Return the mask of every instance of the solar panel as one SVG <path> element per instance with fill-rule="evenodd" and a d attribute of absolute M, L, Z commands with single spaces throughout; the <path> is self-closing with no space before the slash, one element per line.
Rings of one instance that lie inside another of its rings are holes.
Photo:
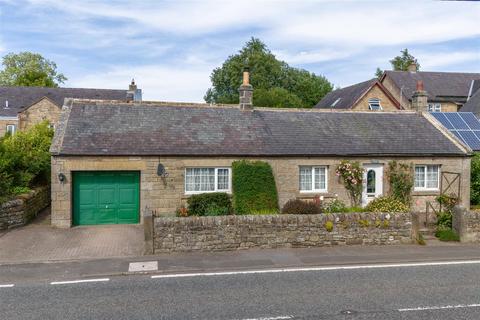
<path fill-rule="evenodd" d="M 467 145 L 473 150 L 477 151 L 480 150 L 480 122 L 473 113 L 469 112 L 434 112 L 430 114 L 434 117 L 453 134 L 461 141 Z"/>

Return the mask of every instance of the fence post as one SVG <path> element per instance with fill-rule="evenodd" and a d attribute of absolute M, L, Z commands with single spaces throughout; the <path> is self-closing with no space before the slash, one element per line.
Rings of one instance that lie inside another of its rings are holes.
<path fill-rule="evenodd" d="M 148 211 L 144 213 L 144 234 L 145 238 L 144 245 L 145 243 L 144 252 L 145 255 L 149 255 L 154 254 L 154 243 L 153 228 L 154 218 L 152 212 Z"/>

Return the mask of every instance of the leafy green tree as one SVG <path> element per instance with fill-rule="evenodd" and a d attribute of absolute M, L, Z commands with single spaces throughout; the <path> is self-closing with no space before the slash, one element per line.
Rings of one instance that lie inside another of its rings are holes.
<path fill-rule="evenodd" d="M 420 65 L 418 61 L 414 56 L 409 53 L 407 48 L 404 48 L 406 49 L 400 51 L 401 55 L 395 57 L 391 60 L 389 61 L 393 70 L 396 71 L 408 71 L 408 67 L 413 63 L 415 63 L 417 72 L 419 69 L 420 71 Z M 383 71 L 379 68 L 377 68 L 375 74 L 375 76 L 379 78 L 383 75 Z"/>
<path fill-rule="evenodd" d="M 18 53 L 10 53 L 4 56 L 2 60 L 3 70 L 0 71 L 0 85 L 7 86 L 33 86 L 56 87 L 60 84 L 65 82 L 68 79 L 62 74 L 57 72 L 57 67 L 56 63 L 47 59 L 36 53 L 26 52 L 22 52 Z"/>
<path fill-rule="evenodd" d="M 333 89 L 332 85 L 325 77 L 316 75 L 305 70 L 291 67 L 286 63 L 277 59 L 262 41 L 256 38 L 251 38 L 237 54 L 232 55 L 219 67 L 213 70 L 211 77 L 212 87 L 208 89 L 204 98 L 209 103 L 239 103 L 238 89 L 241 84 L 241 75 L 246 64 L 251 69 L 250 82 L 254 88 L 254 104 L 258 106 L 273 106 L 269 104 L 273 101 L 274 106 L 293 107 L 312 107 Z"/>

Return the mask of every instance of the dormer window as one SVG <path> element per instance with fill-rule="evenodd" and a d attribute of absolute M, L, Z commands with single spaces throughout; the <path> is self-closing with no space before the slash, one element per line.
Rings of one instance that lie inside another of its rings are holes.
<path fill-rule="evenodd" d="M 431 112 L 440 112 L 442 111 L 441 106 L 441 104 L 439 103 L 429 103 L 428 106 L 428 111 Z"/>
<path fill-rule="evenodd" d="M 369 106 L 369 110 L 378 111 L 384 110 L 383 109 L 381 105 L 380 100 L 381 99 L 376 98 L 371 98 L 368 100 Z"/>

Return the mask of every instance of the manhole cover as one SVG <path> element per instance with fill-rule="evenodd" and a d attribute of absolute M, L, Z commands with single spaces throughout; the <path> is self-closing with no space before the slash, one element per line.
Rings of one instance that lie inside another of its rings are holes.
<path fill-rule="evenodd" d="M 148 261 L 146 262 L 133 262 L 129 264 L 129 272 L 134 272 L 153 271 L 157 271 L 158 269 L 158 261 Z"/>

